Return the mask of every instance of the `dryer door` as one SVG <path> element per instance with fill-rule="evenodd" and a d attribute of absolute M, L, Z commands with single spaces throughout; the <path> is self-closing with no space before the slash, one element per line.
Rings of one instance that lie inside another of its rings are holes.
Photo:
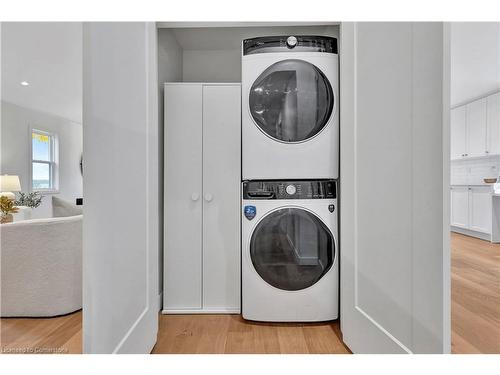
<path fill-rule="evenodd" d="M 327 78 L 319 68 L 312 64 L 303 60 L 289 59 L 275 63 L 265 70 L 255 81 L 250 90 L 249 97 L 249 109 L 253 119 L 260 130 L 270 137 L 278 141 L 289 143 L 302 142 L 314 137 L 326 126 L 334 108 L 334 96 L 332 88 Z"/>
<path fill-rule="evenodd" d="M 257 224 L 250 241 L 250 255 L 254 268 L 264 281 L 273 286 L 283 290 L 294 291 L 304 289 L 317 283 L 330 269 L 335 259 L 335 244 L 333 235 L 323 222 L 316 216 L 310 212 L 299 208 L 283 208 L 272 212 L 266 216 Z"/>

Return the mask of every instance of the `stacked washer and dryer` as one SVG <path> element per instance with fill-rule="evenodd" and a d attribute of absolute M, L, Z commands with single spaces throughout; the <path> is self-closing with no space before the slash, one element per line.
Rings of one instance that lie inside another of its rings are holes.
<path fill-rule="evenodd" d="M 337 40 L 331 37 L 315 36 L 271 36 L 243 40 L 242 58 L 242 314 L 245 319 L 258 321 L 301 322 L 326 321 L 338 318 L 339 269 L 337 187 L 339 167 L 338 66 Z"/>

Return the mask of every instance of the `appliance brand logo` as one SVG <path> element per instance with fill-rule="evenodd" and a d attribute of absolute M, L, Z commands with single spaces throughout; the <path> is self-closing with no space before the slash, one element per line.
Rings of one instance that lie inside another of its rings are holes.
<path fill-rule="evenodd" d="M 251 205 L 248 205 L 244 207 L 244 213 L 245 217 L 249 220 L 252 220 L 256 215 L 256 207 Z"/>

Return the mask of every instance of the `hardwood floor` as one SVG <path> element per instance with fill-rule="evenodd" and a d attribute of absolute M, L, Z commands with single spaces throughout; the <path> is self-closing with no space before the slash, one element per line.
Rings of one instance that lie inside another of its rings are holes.
<path fill-rule="evenodd" d="M 167 353 L 216 354 L 220 353 L 247 354 L 275 354 L 340 353 L 345 354 L 350 352 L 342 341 L 338 322 L 311 324 L 293 324 L 259 323 L 246 321 L 239 315 L 161 315 L 158 340 L 153 352 L 155 354 Z"/>
<path fill-rule="evenodd" d="M 238 315 L 160 315 L 158 341 L 152 353 L 349 353 L 348 349 L 342 343 L 338 322 L 327 324 L 270 324 L 246 322 Z M 452 353 L 500 353 L 500 245 L 453 233 L 451 237 L 452 255 Z M 70 315 L 54 318 L 35 318 L 8 318 L 0 319 L 0 348 L 2 353 L 23 352 L 38 352 L 81 353 L 81 321 L 82 313 L 80 311 Z"/>
<path fill-rule="evenodd" d="M 452 304 L 451 308 L 452 314 L 452 353 L 500 353 L 500 245 L 455 233 L 452 233 L 451 239 L 452 255 L 451 264 Z"/>
<path fill-rule="evenodd" d="M 59 354 L 77 354 L 82 352 L 82 310 L 68 315 L 52 318 L 4 318 L 0 319 L 0 353 L 5 354 L 11 353 L 28 354 L 36 353 Z"/>

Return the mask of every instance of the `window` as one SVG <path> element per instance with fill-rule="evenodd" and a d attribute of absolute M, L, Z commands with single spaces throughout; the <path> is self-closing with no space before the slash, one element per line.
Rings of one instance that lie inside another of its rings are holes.
<path fill-rule="evenodd" d="M 56 178 L 57 174 L 57 161 L 56 138 L 53 134 L 33 129 L 31 133 L 31 153 L 32 157 L 31 174 L 31 185 L 32 191 L 57 191 L 57 182 Z"/>

